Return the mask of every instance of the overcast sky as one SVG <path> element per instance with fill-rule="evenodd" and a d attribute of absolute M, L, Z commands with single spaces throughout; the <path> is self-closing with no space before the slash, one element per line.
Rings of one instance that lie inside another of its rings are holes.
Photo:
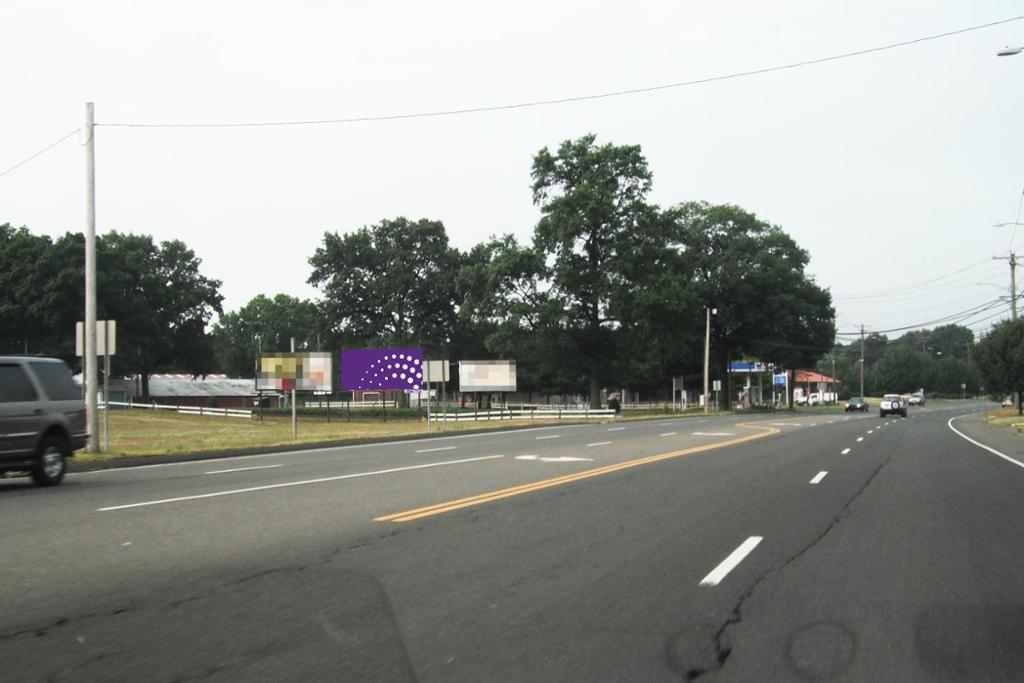
<path fill-rule="evenodd" d="M 249 128 L 99 128 L 96 135 L 98 228 L 182 239 L 203 259 L 203 273 L 222 280 L 226 309 L 236 309 L 259 293 L 310 296 L 308 260 L 327 230 L 344 232 L 399 215 L 443 220 L 455 246 L 465 249 L 492 234 L 511 232 L 528 241 L 538 216 L 529 193 L 530 160 L 539 149 L 593 131 L 601 142 L 642 145 L 654 175 L 653 201 L 664 206 L 691 200 L 737 204 L 788 231 L 811 255 L 810 272 L 835 295 L 839 330 L 896 328 L 939 319 L 1006 295 L 1009 266 L 991 257 L 1009 252 L 1013 230 L 991 225 L 1015 220 L 1024 187 L 1024 56 L 996 58 L 999 47 L 1024 44 L 1024 20 L 960 35 L 799 69 L 617 98 L 499 112 L 384 122 Z M 7 0 L 0 5 L 0 172 L 82 124 L 83 102 L 95 101 L 97 123 L 192 123 L 334 119 L 504 104 L 644 87 L 779 65 L 904 41 L 1024 14 L 1020 2 L 647 2 L 386 2 L 39 2 Z M 76 136 L 0 179 L 0 220 L 53 236 L 84 229 L 83 153 Z M 978 331 L 989 328 L 992 311 L 968 319 Z"/>

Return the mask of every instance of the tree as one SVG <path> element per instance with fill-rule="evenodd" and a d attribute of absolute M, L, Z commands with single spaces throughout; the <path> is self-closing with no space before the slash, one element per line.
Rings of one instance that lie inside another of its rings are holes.
<path fill-rule="evenodd" d="M 533 249 L 521 246 L 513 236 L 505 235 L 476 245 L 465 257 L 456 277 L 456 292 L 458 304 L 458 320 L 452 346 L 464 357 L 495 355 L 499 358 L 517 360 L 517 384 L 520 391 L 553 393 L 563 390 L 562 383 L 552 377 L 552 371 L 558 367 L 550 346 L 550 326 L 546 325 L 551 307 L 544 280 L 546 269 L 543 256 Z"/>
<path fill-rule="evenodd" d="M 255 377 L 255 359 L 260 352 L 281 352 L 290 350 L 291 338 L 295 337 L 297 349 L 318 349 L 323 325 L 317 306 L 313 302 L 284 294 L 277 294 L 271 299 L 261 293 L 237 311 L 224 314 L 214 326 L 212 335 L 217 365 L 220 370 L 234 377 Z"/>
<path fill-rule="evenodd" d="M 25 227 L 15 229 L 8 223 L 0 226 L 0 353 L 51 353 L 53 349 L 52 307 L 68 302 L 48 296 L 49 279 L 61 271 L 54 271 L 51 255 L 54 245 L 49 237 L 32 235 Z M 70 331 L 63 330 L 66 337 L 74 331 L 72 319 Z"/>
<path fill-rule="evenodd" d="M 810 256 L 781 228 L 760 220 L 753 214 L 735 206 L 692 202 L 673 209 L 681 232 L 681 241 L 690 257 L 695 275 L 694 287 L 701 306 L 692 312 L 690 326 L 703 329 L 705 307 L 718 309 L 712 320 L 712 351 L 722 377 L 726 375 L 728 361 L 747 355 L 794 370 L 814 363 L 832 348 L 834 340 L 834 310 L 829 293 L 814 282 L 805 271 Z"/>
<path fill-rule="evenodd" d="M 205 330 L 215 312 L 222 312 L 221 281 L 204 277 L 200 272 L 201 260 L 182 241 L 172 240 L 155 244 L 151 236 L 111 232 L 99 237 L 97 244 L 97 318 L 118 320 L 118 352 L 114 359 L 118 372 L 141 376 L 143 398 L 148 396 L 148 376 L 158 369 L 204 375 L 213 369 L 213 353 Z"/>
<path fill-rule="evenodd" d="M 1019 398 L 1024 386 L 1024 320 L 998 322 L 987 335 L 978 343 L 976 356 L 978 366 L 987 390 L 994 395 L 1004 395 L 1011 392 L 1017 396 L 1018 414 L 1022 414 L 1022 407 Z"/>
<path fill-rule="evenodd" d="M 421 345 L 428 354 L 435 355 L 447 349 L 456 321 L 455 275 L 461 263 L 460 253 L 449 246 L 447 234 L 442 222 L 423 219 L 414 222 L 399 216 L 342 236 L 337 233 L 326 233 L 322 244 L 310 259 L 313 271 L 308 281 L 323 291 L 322 311 L 333 340 L 356 344 L 399 345 Z"/>
<path fill-rule="evenodd" d="M 639 146 L 597 145 L 594 134 L 563 142 L 554 155 L 545 147 L 534 157 L 531 175 L 533 200 L 543 214 L 534 231 L 534 248 L 543 255 L 548 266 L 548 331 L 559 330 L 557 349 L 566 362 L 565 374 L 587 378 L 591 407 L 600 407 L 602 382 L 615 379 L 614 352 L 621 320 L 621 306 L 616 305 L 631 285 L 632 260 L 644 243 L 656 238 L 658 231 L 658 212 L 645 201 L 651 187 L 651 174 Z"/>
<path fill-rule="evenodd" d="M 872 385 L 880 393 L 909 393 L 925 386 L 926 382 L 926 371 L 931 361 L 930 355 L 906 344 L 894 344 L 889 347 L 883 356 L 871 370 Z"/>
<path fill-rule="evenodd" d="M 117 320 L 117 353 L 112 359 L 112 374 L 141 374 L 143 395 L 148 397 L 148 377 L 156 368 L 203 373 L 211 368 L 211 355 L 205 328 L 221 305 L 220 282 L 205 277 L 199 272 L 201 260 L 180 241 L 169 241 L 156 245 L 150 236 L 110 232 L 97 238 L 97 318 Z M 27 230 L 0 226 L 0 330 L 0 344 L 19 352 L 24 344 L 30 352 L 59 356 L 73 363 L 75 323 L 84 319 L 84 237 L 79 233 L 68 233 L 53 241 L 49 238 L 32 236 Z"/>

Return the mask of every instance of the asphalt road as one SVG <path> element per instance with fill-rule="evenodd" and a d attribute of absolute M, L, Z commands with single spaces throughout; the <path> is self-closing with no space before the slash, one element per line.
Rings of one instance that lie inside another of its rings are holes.
<path fill-rule="evenodd" d="M 36 490 L 21 480 L 0 480 L 0 681 L 375 680 L 752 680 L 1019 680 L 1024 677 L 1024 440 L 985 426 L 978 415 L 988 405 L 933 402 L 904 419 L 816 412 L 569 426 L 73 474 L 58 489 Z"/>

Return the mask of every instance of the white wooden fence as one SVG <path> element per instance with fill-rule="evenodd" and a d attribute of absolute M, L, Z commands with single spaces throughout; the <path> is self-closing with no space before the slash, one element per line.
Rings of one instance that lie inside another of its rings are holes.
<path fill-rule="evenodd" d="M 188 406 L 166 405 L 151 403 L 129 403 L 110 401 L 109 406 L 114 407 L 133 409 L 171 410 L 181 414 L 223 417 L 233 417 L 251 419 L 253 410 L 243 409 L 216 408 L 200 406 Z M 107 404 L 102 402 L 98 404 L 98 409 L 105 409 Z"/>
<path fill-rule="evenodd" d="M 541 409 L 508 408 L 485 411 L 431 413 L 431 421 L 448 422 L 479 421 L 525 419 L 536 420 L 576 419 L 609 419 L 615 417 L 615 411 L 611 409 L 567 408 L 552 407 Z"/>

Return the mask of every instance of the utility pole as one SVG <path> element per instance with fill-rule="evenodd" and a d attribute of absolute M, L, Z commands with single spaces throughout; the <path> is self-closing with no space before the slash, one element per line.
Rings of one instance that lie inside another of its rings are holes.
<path fill-rule="evenodd" d="M 993 257 L 994 260 L 1007 260 L 1010 266 L 1010 296 L 1011 318 L 1013 321 L 1017 321 L 1017 300 L 1015 270 L 1017 264 L 1015 251 L 1010 251 L 1008 257 Z M 1020 412 L 1020 401 L 1021 399 L 1020 392 L 1014 391 L 1013 396 L 1014 407 Z"/>
<path fill-rule="evenodd" d="M 84 379 L 89 436 L 88 451 L 92 453 L 99 452 L 100 448 L 97 398 L 98 378 L 96 311 L 97 294 L 96 275 L 95 165 L 94 144 L 94 104 L 88 101 L 85 106 L 85 123 L 83 129 L 85 137 L 86 206 L 85 249 L 85 310 L 84 333 Z"/>
<path fill-rule="evenodd" d="M 865 357 L 864 327 L 862 323 L 861 328 L 861 337 L 860 372 L 860 395 L 863 399 L 865 397 L 864 390 L 864 375 Z"/>
<path fill-rule="evenodd" d="M 292 424 L 293 439 L 297 439 L 297 424 L 296 401 L 296 390 L 293 383 L 293 387 L 291 391 L 291 402 Z M 291 352 L 295 354 L 295 338 L 291 336 Z"/>
<path fill-rule="evenodd" d="M 713 309 L 706 307 L 706 328 L 705 341 L 704 364 L 704 414 L 709 415 L 709 358 L 710 336 L 710 318 L 713 313 L 717 313 L 717 309 Z"/>
<path fill-rule="evenodd" d="M 1017 264 L 1015 252 L 1010 251 L 1009 256 L 997 257 L 993 257 L 993 260 L 1007 260 L 1010 267 L 1010 298 L 1011 316 L 1012 320 L 1017 320 L 1017 300 L 1015 270 Z"/>
<path fill-rule="evenodd" d="M 832 395 L 831 398 L 830 403 L 835 403 L 837 398 L 837 392 L 835 392 L 835 377 L 836 373 L 835 368 L 835 352 L 834 349 L 831 355 L 832 367 L 831 379 L 832 377 L 831 390 Z"/>

